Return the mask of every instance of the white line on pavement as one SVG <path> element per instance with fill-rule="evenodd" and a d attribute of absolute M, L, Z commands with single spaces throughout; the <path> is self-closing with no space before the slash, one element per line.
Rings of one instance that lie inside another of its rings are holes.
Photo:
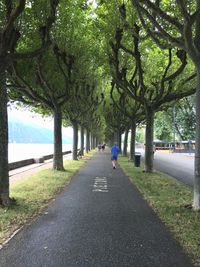
<path fill-rule="evenodd" d="M 109 190 L 108 189 L 107 178 L 105 177 L 95 177 L 94 180 L 94 182 L 92 190 L 94 192 L 106 192 L 106 194 Z"/>

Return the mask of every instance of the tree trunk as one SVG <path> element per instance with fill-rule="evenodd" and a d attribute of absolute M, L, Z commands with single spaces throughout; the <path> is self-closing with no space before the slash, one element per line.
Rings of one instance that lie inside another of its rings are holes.
<path fill-rule="evenodd" d="M 115 141 L 115 136 L 114 132 L 111 136 L 110 141 L 110 146 L 112 147 L 114 145 Z"/>
<path fill-rule="evenodd" d="M 62 114 L 61 109 L 58 105 L 55 109 L 54 107 L 54 148 L 53 165 L 53 169 L 58 170 L 64 170 L 63 163 L 62 146 Z"/>
<path fill-rule="evenodd" d="M 153 138 L 154 120 L 154 110 L 153 112 L 151 108 L 146 107 L 145 109 L 146 115 L 146 126 L 145 143 L 145 171 L 148 172 L 152 172 L 153 170 Z"/>
<path fill-rule="evenodd" d="M 73 131 L 73 146 L 72 159 L 74 160 L 78 160 L 77 154 L 78 142 L 78 125 L 76 121 L 72 121 Z"/>
<path fill-rule="evenodd" d="M 91 135 L 92 141 L 91 148 L 94 149 L 95 147 L 95 138 L 94 134 Z"/>
<path fill-rule="evenodd" d="M 136 124 L 134 120 L 131 122 L 131 136 L 130 151 L 130 160 L 133 160 L 134 162 L 135 158 L 135 147 L 136 131 Z"/>
<path fill-rule="evenodd" d="M 127 151 L 128 139 L 129 129 L 128 127 L 125 131 L 124 140 L 123 152 L 123 156 L 127 156 Z"/>
<path fill-rule="evenodd" d="M 93 137 L 92 139 L 93 136 L 91 131 L 89 136 L 90 140 L 90 143 L 89 141 L 90 146 L 90 150 L 92 150 L 92 143 Z"/>
<path fill-rule="evenodd" d="M 95 149 L 98 145 L 98 140 L 96 136 L 95 143 Z"/>
<path fill-rule="evenodd" d="M 87 154 L 90 150 L 90 133 L 88 129 L 86 129 L 86 152 Z"/>
<path fill-rule="evenodd" d="M 81 126 L 81 149 L 82 157 L 84 154 L 84 128 L 85 127 Z"/>
<path fill-rule="evenodd" d="M 195 149 L 195 164 L 194 183 L 194 191 L 193 206 L 194 210 L 200 211 L 200 63 L 197 67 L 196 65 L 197 77 L 197 81 L 196 100 L 196 130 Z"/>
<path fill-rule="evenodd" d="M 118 145 L 120 150 L 120 154 L 122 150 L 121 142 L 122 140 L 121 136 L 121 132 L 119 129 L 118 134 Z"/>
<path fill-rule="evenodd" d="M 94 136 L 92 132 L 90 136 L 91 138 L 91 149 L 93 149 L 93 146 L 94 142 L 93 144 L 94 138 Z"/>
<path fill-rule="evenodd" d="M 96 147 L 96 138 L 97 137 L 93 136 L 93 149 L 97 148 Z"/>
<path fill-rule="evenodd" d="M 116 144 L 117 146 L 119 142 L 118 141 L 118 133 L 116 131 L 114 134 L 114 141 L 112 145 Z"/>
<path fill-rule="evenodd" d="M 10 204 L 9 191 L 9 181 L 8 162 L 8 126 L 7 105 L 7 99 L 6 78 L 6 74 L 5 63 L 1 61 L 0 72 L 0 204 L 4 206 L 8 206 Z"/>

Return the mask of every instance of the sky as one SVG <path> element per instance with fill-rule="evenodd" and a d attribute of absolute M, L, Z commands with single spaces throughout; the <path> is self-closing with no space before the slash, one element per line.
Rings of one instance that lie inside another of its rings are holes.
<path fill-rule="evenodd" d="M 53 130 L 53 117 L 42 117 L 41 115 L 34 112 L 29 111 L 27 108 L 23 108 L 17 107 L 17 108 L 13 105 L 9 105 L 8 110 L 8 119 L 11 118 L 21 121 L 26 124 L 38 126 L 42 128 L 47 128 Z M 72 137 L 73 135 L 73 131 L 72 127 L 68 127 L 64 128 L 63 126 L 63 134 L 67 136 Z"/>
<path fill-rule="evenodd" d="M 95 8 L 97 8 L 97 4 L 95 0 L 90 0 L 86 1 L 90 4 L 91 2 L 93 6 Z"/>
<path fill-rule="evenodd" d="M 39 114 L 32 112 L 25 108 L 18 108 L 20 107 L 15 108 L 14 106 L 10 106 L 8 109 L 8 118 L 14 118 L 27 124 L 29 124 L 39 126 L 43 128 L 46 128 L 53 129 L 53 118 L 51 117 L 44 118 Z"/>

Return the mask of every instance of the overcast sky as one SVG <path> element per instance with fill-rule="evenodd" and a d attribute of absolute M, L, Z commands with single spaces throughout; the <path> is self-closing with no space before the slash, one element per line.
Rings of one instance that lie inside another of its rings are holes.
<path fill-rule="evenodd" d="M 48 128 L 53 129 L 53 118 L 50 117 L 46 118 L 43 117 L 39 114 L 32 112 L 25 108 L 18 108 L 20 107 L 15 108 L 14 106 L 9 106 L 8 109 L 8 117 L 10 118 L 14 118 L 27 124 L 33 124 L 44 128 Z"/>
<path fill-rule="evenodd" d="M 54 130 L 53 129 L 53 117 L 43 117 L 39 114 L 32 112 L 25 108 L 20 108 L 18 107 L 16 108 L 12 105 L 8 107 L 8 119 L 14 118 L 26 124 L 29 124 L 41 127 L 42 128 L 46 128 Z M 72 137 L 72 128 L 70 127 L 64 128 L 63 126 L 63 134 Z"/>

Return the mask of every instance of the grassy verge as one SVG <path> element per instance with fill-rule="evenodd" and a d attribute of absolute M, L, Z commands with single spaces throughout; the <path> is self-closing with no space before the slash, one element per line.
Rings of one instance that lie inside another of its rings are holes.
<path fill-rule="evenodd" d="M 200 239 L 199 235 L 200 231 L 200 213 L 196 213 L 191 210 L 187 205 L 192 203 L 192 190 L 186 186 L 179 182 L 173 179 L 166 175 L 157 172 L 150 174 L 144 173 L 142 168 L 138 168 L 134 166 L 133 162 L 128 161 L 128 159 L 124 157 L 119 157 L 119 163 L 122 168 L 126 174 L 130 177 L 131 181 L 135 184 L 144 197 L 148 202 L 161 219 L 168 227 L 174 236 L 179 242 L 189 256 L 193 258 L 196 266 L 200 266 Z"/>
<path fill-rule="evenodd" d="M 94 153 L 94 150 L 83 157 L 83 158 L 77 161 L 68 160 L 64 162 L 65 171 L 56 171 L 49 169 L 40 171 L 24 180 L 15 184 L 11 185 L 10 191 L 11 197 L 13 197 L 17 200 L 17 204 L 12 206 L 8 208 L 0 208 L 0 244 L 10 237 L 13 232 L 14 232 L 26 223 L 38 215 L 43 209 L 47 207 L 49 203 L 61 189 L 69 183 L 72 177 L 86 162 Z"/>

